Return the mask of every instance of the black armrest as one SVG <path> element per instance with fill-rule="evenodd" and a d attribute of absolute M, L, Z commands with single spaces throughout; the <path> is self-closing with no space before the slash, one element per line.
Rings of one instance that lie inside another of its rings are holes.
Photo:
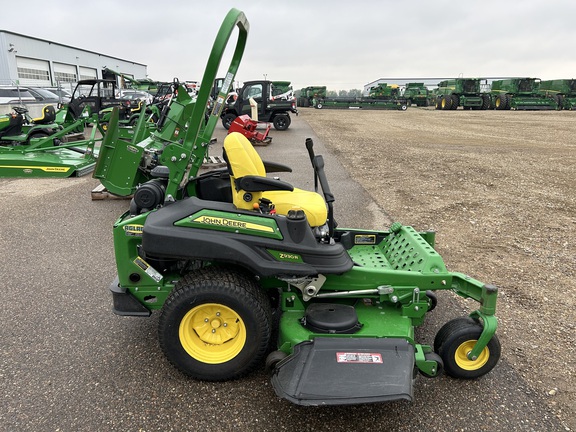
<path fill-rule="evenodd" d="M 274 162 L 267 161 L 263 161 L 264 166 L 266 173 L 281 172 L 292 172 L 292 170 L 289 166 Z"/>
<path fill-rule="evenodd" d="M 235 182 L 237 189 L 246 191 L 247 192 L 259 192 L 276 190 L 280 190 L 293 191 L 294 187 L 289 183 L 274 179 L 266 177 L 254 176 L 249 175 L 236 179 Z"/>

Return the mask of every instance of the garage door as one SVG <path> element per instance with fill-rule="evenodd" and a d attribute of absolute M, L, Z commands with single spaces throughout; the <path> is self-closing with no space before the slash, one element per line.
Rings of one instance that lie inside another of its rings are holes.
<path fill-rule="evenodd" d="M 77 76 L 76 66 L 67 64 L 58 63 L 54 62 L 53 64 L 54 76 L 55 81 L 60 83 L 65 82 L 74 82 L 78 81 Z"/>
<path fill-rule="evenodd" d="M 16 57 L 18 76 L 20 84 L 26 86 L 51 86 L 49 63 L 47 61 L 21 57 Z"/>
<path fill-rule="evenodd" d="M 89 68 L 85 67 L 79 67 L 80 77 L 81 80 L 92 79 L 97 79 L 97 73 L 96 69 Z"/>

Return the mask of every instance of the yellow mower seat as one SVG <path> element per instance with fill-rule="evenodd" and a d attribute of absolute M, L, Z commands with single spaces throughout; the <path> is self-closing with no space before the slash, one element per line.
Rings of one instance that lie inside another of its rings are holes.
<path fill-rule="evenodd" d="M 295 188 L 291 190 L 261 190 L 248 192 L 239 188 L 237 180 L 247 176 L 252 176 L 256 178 L 266 178 L 266 173 L 264 165 L 259 155 L 245 136 L 237 131 L 227 135 L 224 141 L 224 149 L 230 173 L 233 200 L 233 204 L 239 209 L 254 210 L 260 199 L 264 198 L 269 200 L 273 203 L 278 214 L 287 215 L 290 209 L 302 209 L 306 215 L 308 222 L 312 227 L 325 225 L 327 217 L 327 208 L 324 198 L 318 193 Z"/>

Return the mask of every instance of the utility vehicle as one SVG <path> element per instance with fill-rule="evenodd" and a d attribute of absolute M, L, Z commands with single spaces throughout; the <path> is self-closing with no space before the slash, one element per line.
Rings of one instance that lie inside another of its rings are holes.
<path fill-rule="evenodd" d="M 338 405 L 412 399 L 416 371 L 431 378 L 443 371 L 456 378 L 476 378 L 487 373 L 497 364 L 500 354 L 495 313 L 498 288 L 460 273 L 450 272 L 434 248 L 435 234 L 395 223 L 387 230 L 352 229 L 336 227 L 332 195 L 321 155 L 315 155 L 311 138 L 305 143 L 319 192 L 302 190 L 266 174 L 290 171 L 285 165 L 263 161 L 244 135 L 237 133 L 228 134 L 223 144 L 227 168 L 198 173 L 242 56 L 250 26 L 243 13 L 232 8 L 216 36 L 196 103 L 182 99 L 174 106 L 187 114 L 188 122 L 175 123 L 171 136 L 156 132 L 140 142 L 121 140 L 117 132 L 118 112 L 114 110 L 100 158 L 108 161 L 98 176 L 104 184 L 135 191 L 129 209 L 116 220 L 113 229 L 117 276 L 110 286 L 115 314 L 146 317 L 159 310 L 159 339 L 162 350 L 173 365 L 196 380 L 236 380 L 264 364 L 271 370 L 273 389 L 281 397 L 300 405 Z M 478 308 L 465 317 L 450 321 L 439 330 L 432 345 L 416 342 L 414 328 L 424 323 L 426 314 L 436 306 L 435 291 L 447 290 L 478 302 Z M 237 27 L 239 38 L 224 82 L 206 121 L 206 103 L 228 40 Z M 151 179 L 142 183 L 144 170 Z M 130 159 L 127 171 L 122 161 Z"/>
<path fill-rule="evenodd" d="M 238 91 L 238 97 L 230 104 L 223 109 L 221 116 L 223 126 L 228 129 L 236 117 L 243 115 L 251 115 L 251 109 L 250 99 L 252 99 L 258 104 L 258 120 L 264 122 L 271 122 L 276 130 L 287 130 L 291 123 L 290 113 L 298 114 L 295 100 L 291 99 L 274 98 L 273 82 L 265 80 L 245 82 L 241 90 Z"/>

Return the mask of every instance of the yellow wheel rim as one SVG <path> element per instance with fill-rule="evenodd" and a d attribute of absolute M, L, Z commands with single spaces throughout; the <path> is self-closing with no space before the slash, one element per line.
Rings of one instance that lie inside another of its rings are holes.
<path fill-rule="evenodd" d="M 477 370 L 483 367 L 488 361 L 490 356 L 490 352 L 488 348 L 489 347 L 485 347 L 476 360 L 471 360 L 467 357 L 469 352 L 472 350 L 477 341 L 475 340 L 469 340 L 462 343 L 456 350 L 454 355 L 456 363 L 461 369 L 471 371 Z"/>
<path fill-rule="evenodd" d="M 180 323 L 179 332 L 179 339 L 184 349 L 190 356 L 203 363 L 218 364 L 226 362 L 234 358 L 242 349 L 245 345 L 246 339 L 246 329 L 242 319 L 232 308 L 216 303 L 207 303 L 196 307 L 187 312 Z"/>

